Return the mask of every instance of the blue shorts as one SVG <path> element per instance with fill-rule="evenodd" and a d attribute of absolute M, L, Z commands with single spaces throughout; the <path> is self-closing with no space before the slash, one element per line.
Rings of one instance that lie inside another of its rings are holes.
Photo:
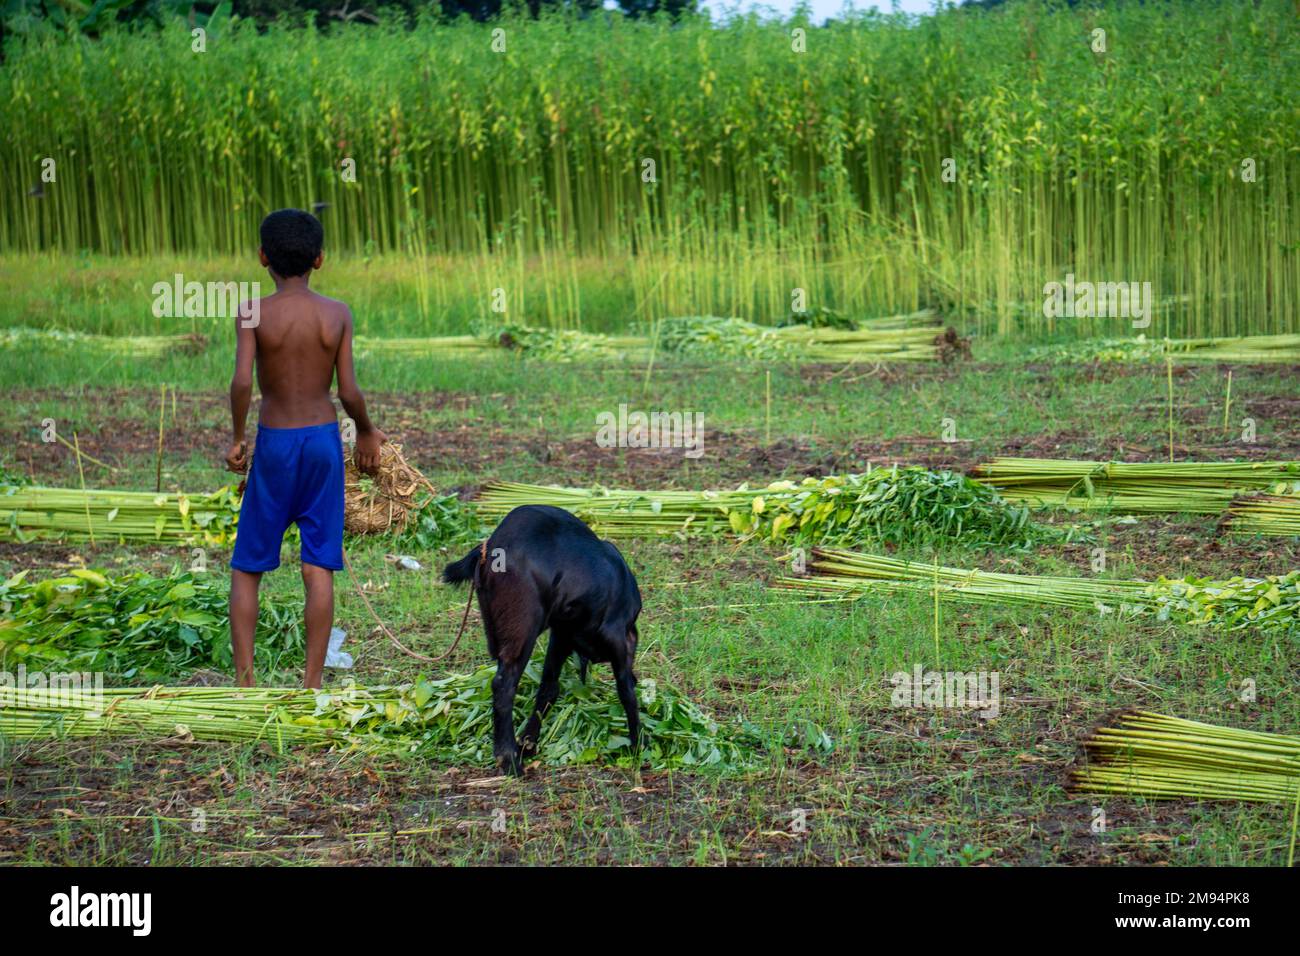
<path fill-rule="evenodd" d="M 344 523 L 344 477 L 343 450 L 337 422 L 298 428 L 270 428 L 259 425 L 249 476 L 241 504 L 231 568 L 256 574 L 278 568 L 284 533 L 292 523 L 297 525 L 301 534 L 301 562 L 336 571 L 342 569 L 342 542 Z"/>

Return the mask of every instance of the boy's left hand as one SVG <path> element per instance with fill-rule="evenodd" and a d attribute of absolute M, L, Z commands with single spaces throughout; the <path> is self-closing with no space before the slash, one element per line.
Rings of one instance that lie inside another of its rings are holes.
<path fill-rule="evenodd" d="M 376 427 L 366 432 L 358 432 L 356 439 L 354 459 L 358 470 L 366 474 L 372 475 L 377 472 L 380 460 L 380 448 L 387 439 L 386 435 Z"/>
<path fill-rule="evenodd" d="M 231 448 L 226 457 L 226 463 L 228 468 L 235 473 L 242 474 L 246 472 L 248 467 L 248 448 L 246 440 L 232 444 Z"/>

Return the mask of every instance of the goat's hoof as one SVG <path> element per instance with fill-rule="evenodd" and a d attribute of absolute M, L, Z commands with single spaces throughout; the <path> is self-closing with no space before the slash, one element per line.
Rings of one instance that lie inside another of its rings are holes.
<path fill-rule="evenodd" d="M 520 760 L 527 760 L 535 757 L 537 753 L 537 744 L 535 740 L 527 738 L 521 741 Z"/>
<path fill-rule="evenodd" d="M 513 776 L 522 776 L 523 772 L 523 755 L 521 751 L 517 750 L 512 754 L 501 754 L 496 757 L 496 763 L 498 768 L 504 773 Z"/>

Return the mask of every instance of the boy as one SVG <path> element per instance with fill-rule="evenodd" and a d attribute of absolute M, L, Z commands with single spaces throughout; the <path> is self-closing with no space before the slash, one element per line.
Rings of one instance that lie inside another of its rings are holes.
<path fill-rule="evenodd" d="M 323 297 L 308 288 L 310 273 L 322 266 L 323 227 L 315 217 L 303 211 L 288 209 L 270 213 L 261 224 L 259 259 L 274 281 L 276 293 L 260 300 L 255 314 L 245 305 L 236 321 L 237 348 L 230 394 L 234 441 L 225 462 L 239 474 L 250 469 L 245 431 L 255 359 L 261 397 L 255 452 L 241 507 L 236 542 L 231 561 L 230 624 L 236 675 L 240 686 L 254 685 L 253 647 L 261 573 L 277 568 L 283 536 L 290 523 L 297 523 L 301 536 L 302 573 L 306 594 L 306 688 L 319 688 L 333 615 L 333 573 L 343 567 L 344 474 L 342 445 L 330 388 L 337 370 L 338 400 L 357 427 L 355 459 L 359 469 L 373 474 L 385 436 L 368 419 L 364 398 L 356 383 L 352 358 L 353 318 L 346 304 Z M 256 322 L 243 318 L 251 313 L 259 316 Z"/>

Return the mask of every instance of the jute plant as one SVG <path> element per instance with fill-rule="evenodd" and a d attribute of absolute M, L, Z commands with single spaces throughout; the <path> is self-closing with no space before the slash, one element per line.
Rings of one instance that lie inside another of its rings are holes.
<path fill-rule="evenodd" d="M 618 259 L 634 277 L 647 314 L 785 315 L 793 287 L 845 310 L 892 311 L 939 299 L 968 311 L 983 330 L 1053 326 L 1041 314 L 1018 317 L 1011 306 L 1041 298 L 1044 283 L 1070 272 L 1096 280 L 1151 281 L 1164 293 L 1189 296 L 1185 312 L 1160 318 L 1198 335 L 1286 332 L 1300 308 L 1293 78 L 1300 73 L 1300 44 L 1290 0 L 1264 0 L 1245 6 L 1128 3 L 1107 12 L 1105 55 L 1087 52 L 1095 14 L 1081 7 L 1025 4 L 999 11 L 940 10 L 919 25 L 904 17 L 851 16 L 809 31 L 808 55 L 791 55 L 790 21 L 545 16 L 488 23 L 422 21 L 413 27 L 342 24 L 328 31 L 232 22 L 205 55 L 194 55 L 187 27 L 106 31 L 95 42 L 46 31 L 6 46 L 0 101 L 12 105 L 0 138 L 0 167 L 13 187 L 0 196 L 0 250 L 145 253 L 243 251 L 269 208 L 319 201 L 333 253 L 398 253 L 414 259 L 483 254 L 483 290 L 574 253 Z M 538 292 L 534 310 L 564 328 L 581 316 L 581 292 L 572 277 Z M 1123 317 L 1070 319 L 1070 327 L 1114 334 Z M 435 311 L 442 290 L 421 288 L 419 310 Z M 509 46 L 495 49 L 490 30 L 505 26 Z"/>

